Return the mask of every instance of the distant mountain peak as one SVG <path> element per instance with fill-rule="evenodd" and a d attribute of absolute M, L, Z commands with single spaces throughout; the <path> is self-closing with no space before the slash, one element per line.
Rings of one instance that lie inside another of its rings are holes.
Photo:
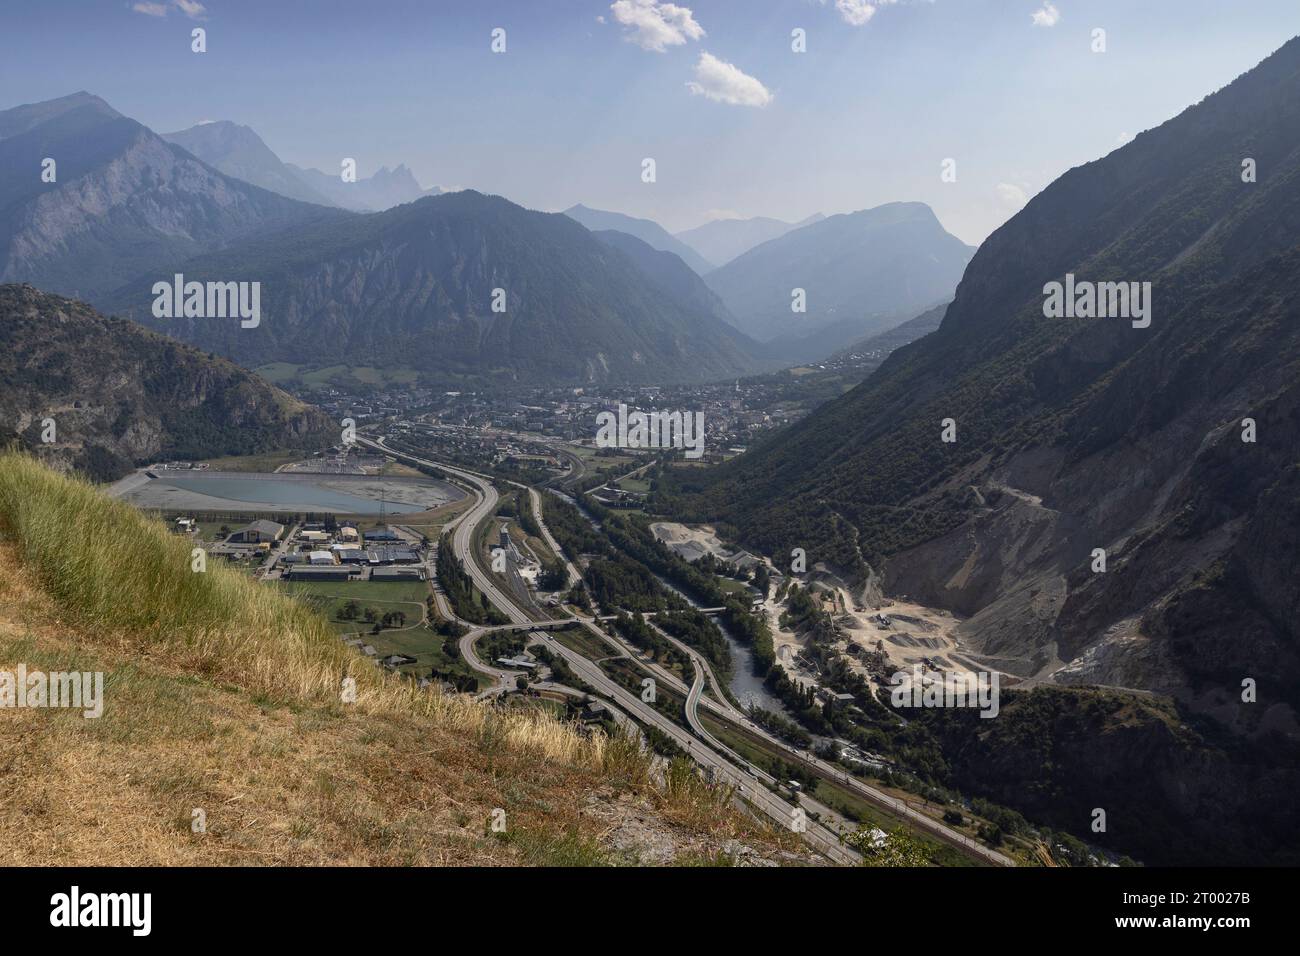
<path fill-rule="evenodd" d="M 822 349 L 822 357 L 920 313 L 952 296 L 975 250 L 947 232 L 926 203 L 902 201 L 821 218 L 783 232 L 754 246 L 709 274 L 705 281 L 723 299 L 741 330 L 763 342 L 795 337 L 806 341 L 802 347 Z M 806 311 L 795 315 L 791 309 L 792 289 L 804 289 Z M 805 352 L 805 360 L 819 356 Z"/>
<path fill-rule="evenodd" d="M 721 305 L 677 256 L 644 248 L 618 252 L 570 217 L 529 210 L 500 197 L 466 190 L 410 202 L 373 214 L 295 230 L 185 263 L 186 278 L 251 275 L 263 283 L 262 309 L 280 318 L 245 335 L 232 334 L 228 324 L 186 319 L 159 321 L 152 316 L 149 277 L 131 283 L 112 298 L 119 313 L 254 367 L 279 360 L 298 364 L 343 361 L 414 369 L 431 379 L 568 383 L 689 381 L 746 374 L 757 369 L 747 341 L 718 314 Z M 503 314 L 492 308 L 495 288 L 508 289 L 508 308 Z"/>
<path fill-rule="evenodd" d="M 46 105 L 63 104 L 70 108 L 74 108 L 82 106 L 94 106 L 106 113 L 116 116 L 122 115 L 107 103 L 104 99 L 97 95 L 84 90 L 82 90 L 64 97 L 46 101 Z"/>
<path fill-rule="evenodd" d="M 100 97 L 83 90 L 59 98 L 17 106 L 0 112 L 0 140 L 23 134 L 36 127 L 72 114 L 95 117 L 104 120 L 119 120 L 125 118 Z"/>
<path fill-rule="evenodd" d="M 345 184 L 338 174 L 303 168 L 282 161 L 251 127 L 229 120 L 218 120 L 198 124 L 187 129 L 164 135 L 164 139 L 182 147 L 221 172 L 293 199 L 363 212 L 379 211 L 439 192 L 437 188 L 423 189 L 406 163 L 400 163 L 395 167 L 382 166 L 371 176 Z"/>
<path fill-rule="evenodd" d="M 384 182 L 392 184 L 401 183 L 409 183 L 417 189 L 423 189 L 411 170 L 403 162 L 394 167 L 382 166 L 372 175 L 371 179 L 378 182 Z"/>
<path fill-rule="evenodd" d="M 302 182 L 279 158 L 251 127 L 228 120 L 218 120 L 196 124 L 186 129 L 163 135 L 163 139 L 182 148 L 225 174 L 292 199 L 322 205 L 334 205 L 319 191 Z"/>
<path fill-rule="evenodd" d="M 0 111 L 0 205 L 7 215 L 0 231 L 0 281 L 27 280 L 44 289 L 92 298 L 141 273 L 170 266 L 188 257 L 218 249 L 240 239 L 337 212 L 294 201 L 224 170 L 115 111 L 100 98 L 86 92 Z M 18 173 L 49 155 L 58 157 L 58 182 L 52 185 Z M 199 126 L 208 141 L 221 141 L 229 131 Z M 256 150 L 235 150 L 237 158 L 256 157 Z"/>
<path fill-rule="evenodd" d="M 714 219 L 696 228 L 677 233 L 675 237 L 688 245 L 708 261 L 721 267 L 758 245 L 787 233 L 825 218 L 821 213 L 816 213 L 798 222 L 792 223 L 770 217 L 742 217 L 736 216 Z"/>
<path fill-rule="evenodd" d="M 591 208 L 579 202 L 562 212 L 591 231 L 614 230 L 634 236 L 655 249 L 672 253 L 680 258 L 696 273 L 702 275 L 713 268 L 713 264 L 688 245 L 675 237 L 653 220 L 631 216 L 626 214 Z"/>

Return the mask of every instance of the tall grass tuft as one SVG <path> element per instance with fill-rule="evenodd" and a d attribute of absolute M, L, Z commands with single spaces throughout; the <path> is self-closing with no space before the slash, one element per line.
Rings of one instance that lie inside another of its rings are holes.
<path fill-rule="evenodd" d="M 572 726 L 542 712 L 502 712 L 469 697 L 419 690 L 412 682 L 382 673 L 369 661 L 345 646 L 322 617 L 290 598 L 214 561 L 201 573 L 192 570 L 191 542 L 79 479 L 55 473 L 26 454 L 5 451 L 0 454 L 0 532 L 15 542 L 23 561 L 66 618 L 94 639 L 203 677 L 216 684 L 230 684 L 273 700 L 339 704 L 342 678 L 355 677 L 358 693 L 355 707 L 368 711 L 418 716 L 450 731 L 502 740 L 507 748 L 598 771 L 607 757 L 604 737 L 585 737 Z"/>

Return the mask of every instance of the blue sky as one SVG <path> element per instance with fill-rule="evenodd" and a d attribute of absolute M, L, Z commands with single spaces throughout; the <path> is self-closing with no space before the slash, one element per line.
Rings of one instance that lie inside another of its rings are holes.
<path fill-rule="evenodd" d="M 650 0 L 391 0 L 155 0 L 8 2 L 0 16 L 0 109 L 87 89 L 161 133 L 209 119 L 230 119 L 252 126 L 284 160 L 334 171 L 343 157 L 356 157 L 361 175 L 405 161 L 425 186 L 472 187 L 536 208 L 556 211 L 576 202 L 653 218 L 676 232 L 721 214 L 770 215 L 790 220 L 904 200 L 927 201 L 956 236 L 977 244 L 1030 197 L 1070 167 L 1097 158 L 1231 81 L 1300 31 L 1300 4 L 1293 0 L 688 0 L 674 5 Z M 190 30 L 207 29 L 207 53 L 190 52 Z M 506 29 L 506 53 L 491 53 L 491 30 Z M 657 182 L 641 182 L 641 160 L 656 159 Z M 1106 29 L 1106 53 L 1091 52 L 1093 28 Z M 957 182 L 941 181 L 941 162 L 956 159 Z M 791 51 L 794 28 L 806 30 L 807 53 Z"/>

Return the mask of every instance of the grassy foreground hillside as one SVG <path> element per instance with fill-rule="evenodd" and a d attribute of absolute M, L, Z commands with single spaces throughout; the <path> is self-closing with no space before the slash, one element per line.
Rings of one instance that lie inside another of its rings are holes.
<path fill-rule="evenodd" d="M 213 563 L 201 574 L 191 571 L 190 543 L 79 480 L 54 473 L 24 454 L 0 453 L 0 670 L 104 672 L 104 714 L 88 719 L 78 710 L 0 708 L 0 778 L 0 864 L 339 864 L 436 865 L 790 862 L 807 860 L 793 835 L 769 829 L 730 806 L 730 793 L 708 789 L 684 764 L 656 767 L 631 739 L 589 735 L 540 712 L 496 709 L 463 696 L 440 695 L 384 675 L 342 645 L 323 620 L 290 599 Z M 506 810 L 506 833 L 492 835 L 487 824 L 495 807 Z M 356 679 L 356 703 L 340 700 L 343 678 Z M 203 811 L 206 832 L 194 833 L 195 810 Z"/>

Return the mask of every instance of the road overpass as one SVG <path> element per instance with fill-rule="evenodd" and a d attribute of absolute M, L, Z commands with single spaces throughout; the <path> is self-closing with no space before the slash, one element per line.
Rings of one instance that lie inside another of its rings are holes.
<path fill-rule="evenodd" d="M 609 638 L 590 619 L 574 618 L 544 622 L 533 621 L 509 599 L 474 558 L 473 543 L 476 526 L 494 512 L 499 497 L 488 476 L 396 451 L 377 441 L 357 437 L 359 442 L 389 455 L 448 473 L 471 485 L 479 501 L 457 521 L 452 541 L 455 551 L 477 587 L 511 622 L 495 628 L 476 628 L 461 638 L 461 651 L 469 663 L 498 681 L 490 693 L 499 694 L 513 689 L 518 673 L 491 667 L 478 660 L 473 647 L 475 640 L 492 629 L 536 630 L 541 643 L 566 662 L 577 675 L 643 725 L 656 727 L 720 780 L 732 783 L 747 801 L 783 826 L 791 826 L 793 806 L 762 784 L 777 784 L 776 780 L 715 739 L 698 719 L 698 708 L 706 678 L 713 683 L 720 705 L 705 699 L 705 706 L 786 752 L 791 759 L 810 766 L 908 822 L 993 865 L 1015 865 L 1011 859 L 976 842 L 893 797 L 867 785 L 841 770 L 768 734 L 730 704 L 704 658 L 695 650 L 657 629 L 691 658 L 695 672 L 691 687 L 687 689 L 686 720 L 699 739 L 611 679 L 596 663 L 561 644 L 546 632 L 578 622 L 608 642 Z M 809 818 L 805 838 L 828 858 L 841 863 L 855 863 L 861 858 L 828 829 Z M 546 539 L 559 556 L 561 552 L 547 530 Z M 546 528 L 539 507 L 534 511 L 542 528 Z M 684 688 L 684 684 L 660 669 L 660 673 Z"/>

